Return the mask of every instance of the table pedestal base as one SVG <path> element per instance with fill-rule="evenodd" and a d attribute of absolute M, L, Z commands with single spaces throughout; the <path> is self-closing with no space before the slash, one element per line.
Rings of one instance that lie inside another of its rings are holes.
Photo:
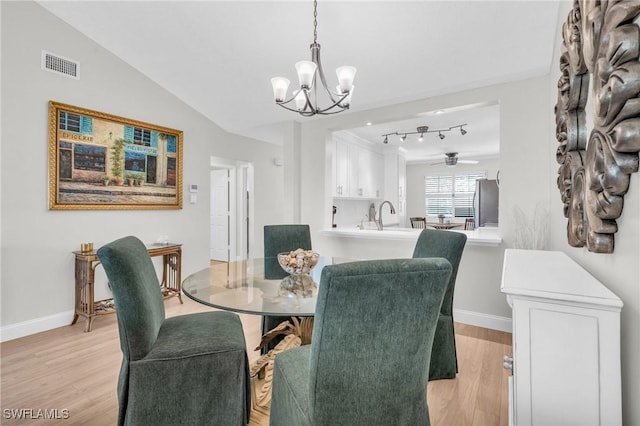
<path fill-rule="evenodd" d="M 297 347 L 311 343 L 313 328 L 313 317 L 291 317 L 292 324 L 286 321 L 281 323 L 275 328 L 264 335 L 259 345 L 256 349 L 257 351 L 278 335 L 285 334 L 284 339 L 279 342 L 273 349 L 256 360 L 250 367 L 250 374 L 253 382 L 252 387 L 253 391 L 252 404 L 257 411 L 269 409 L 271 400 L 271 392 L 273 376 L 273 368 L 276 355 L 289 349 Z"/>

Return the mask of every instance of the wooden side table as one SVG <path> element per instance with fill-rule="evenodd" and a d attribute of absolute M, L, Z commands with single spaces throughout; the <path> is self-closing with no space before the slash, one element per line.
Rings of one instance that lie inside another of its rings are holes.
<path fill-rule="evenodd" d="M 75 257 L 75 312 L 71 325 L 75 324 L 81 315 L 86 319 L 84 331 L 90 332 L 94 318 L 99 315 L 115 313 L 115 306 L 112 298 L 94 301 L 94 285 L 95 269 L 100 263 L 95 251 L 88 252 L 74 251 Z M 160 288 L 165 299 L 176 297 L 183 303 L 181 295 L 181 244 L 168 243 L 168 244 L 146 244 L 150 257 L 163 256 L 163 274 Z"/>

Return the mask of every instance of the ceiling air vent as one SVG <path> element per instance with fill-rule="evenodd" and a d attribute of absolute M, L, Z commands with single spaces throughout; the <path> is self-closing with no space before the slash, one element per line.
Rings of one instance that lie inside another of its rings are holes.
<path fill-rule="evenodd" d="M 79 79 L 79 69 L 80 65 L 79 62 L 71 60 L 50 52 L 42 51 L 42 68 L 49 71 L 69 77 L 76 79 Z"/>

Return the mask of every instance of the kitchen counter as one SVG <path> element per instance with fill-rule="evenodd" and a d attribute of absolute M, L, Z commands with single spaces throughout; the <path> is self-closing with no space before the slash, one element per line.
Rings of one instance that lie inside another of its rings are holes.
<path fill-rule="evenodd" d="M 411 240 L 416 241 L 422 229 L 391 227 L 385 228 L 381 231 L 374 229 L 359 229 L 355 227 L 353 228 L 341 228 L 325 229 L 320 231 L 321 235 L 334 238 L 349 238 L 366 239 L 389 240 Z M 498 228 L 492 227 L 487 227 L 469 231 L 453 229 L 449 232 L 459 232 L 467 235 L 467 245 L 482 245 L 497 246 L 502 243 Z"/>

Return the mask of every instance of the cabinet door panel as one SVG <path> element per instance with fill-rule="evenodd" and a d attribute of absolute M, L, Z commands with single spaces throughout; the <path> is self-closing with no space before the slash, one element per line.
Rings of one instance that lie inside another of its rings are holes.
<path fill-rule="evenodd" d="M 349 145 L 345 143 L 337 142 L 334 145 L 334 180 L 335 178 L 333 193 L 335 197 L 349 197 Z"/>
<path fill-rule="evenodd" d="M 573 425 L 600 424 L 601 415 L 600 364 L 599 320 L 593 311 L 574 307 L 556 306 L 550 308 L 548 304 L 517 300 L 514 304 L 514 335 L 518 335 L 514 344 L 514 362 L 515 392 L 518 402 L 516 410 L 516 425 Z"/>

